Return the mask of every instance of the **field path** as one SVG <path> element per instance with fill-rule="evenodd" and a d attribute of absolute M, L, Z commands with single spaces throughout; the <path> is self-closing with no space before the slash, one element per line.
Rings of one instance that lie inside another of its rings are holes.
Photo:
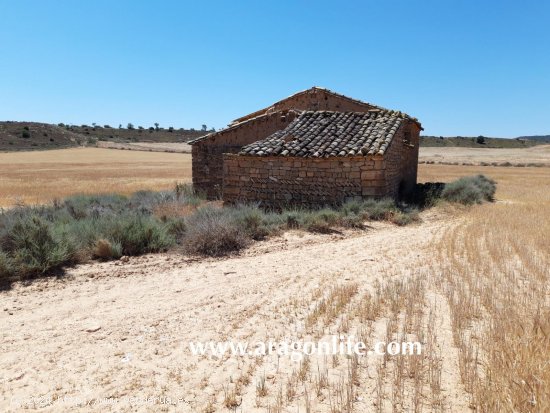
<path fill-rule="evenodd" d="M 70 270 L 64 279 L 39 281 L 27 286 L 16 285 L 11 291 L 0 292 L 0 322 L 2 326 L 0 370 L 0 411 L 17 411 L 19 406 L 39 408 L 40 401 L 44 404 L 43 411 L 71 411 L 91 399 L 97 404 L 85 410 L 106 411 L 113 400 L 112 411 L 134 411 L 125 397 L 134 397 L 138 411 L 209 411 L 209 402 L 218 411 L 227 411 L 223 404 L 229 389 L 242 377 L 241 387 L 235 399 L 235 411 L 264 411 L 285 389 L 286 380 L 296 366 L 288 360 L 267 357 L 260 362 L 237 357 L 213 358 L 192 355 L 188 347 L 188 341 L 229 340 L 255 341 L 293 336 L 304 337 L 304 315 L 314 307 L 320 293 L 335 285 L 357 284 L 360 293 L 370 290 L 376 282 L 386 283 L 405 278 L 430 265 L 432 247 L 446 229 L 456 224 L 456 219 L 439 217 L 432 213 L 421 224 L 403 227 L 380 223 L 364 232 L 313 236 L 306 234 L 288 233 L 278 239 L 259 243 L 240 256 L 219 260 L 193 260 L 176 255 L 154 255 L 132 258 L 126 262 L 93 263 Z M 284 411 L 305 411 L 302 387 L 297 386 L 296 400 L 286 400 Z M 357 411 L 371 411 L 375 396 L 366 391 L 357 403 Z M 180 401 L 177 407 L 145 402 L 145 398 L 163 395 Z M 255 396 L 259 375 L 268 380 L 269 394 L 261 401 Z M 313 399 L 314 411 L 329 411 L 329 400 L 305 394 Z M 445 360 L 445 371 L 457 365 L 456 358 Z M 465 399 L 458 389 L 452 389 L 458 399 Z M 453 381 L 444 377 L 444 384 Z"/>

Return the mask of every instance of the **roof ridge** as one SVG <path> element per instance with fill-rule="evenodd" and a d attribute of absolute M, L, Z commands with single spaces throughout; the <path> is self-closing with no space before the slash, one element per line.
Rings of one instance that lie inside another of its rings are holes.
<path fill-rule="evenodd" d="M 257 114 L 258 113 L 266 111 L 275 106 L 287 100 L 297 96 L 311 91 L 318 90 L 323 91 L 337 97 L 343 98 L 356 103 L 366 106 L 385 109 L 381 107 L 368 102 L 353 98 L 346 95 L 340 94 L 331 90 L 330 89 L 318 86 L 312 86 L 312 87 L 296 92 L 281 99 L 263 108 L 233 120 L 232 123 L 239 123 L 245 120 L 248 116 Z"/>
<path fill-rule="evenodd" d="M 210 138 L 214 136 L 222 134 L 238 128 L 251 122 L 259 119 L 265 117 L 273 116 L 277 114 L 297 113 L 301 115 L 302 111 L 294 109 L 288 109 L 284 110 L 280 110 L 275 112 L 269 113 L 264 113 L 255 117 L 247 119 L 243 121 L 214 132 L 210 133 L 188 141 L 187 144 L 193 144 Z"/>

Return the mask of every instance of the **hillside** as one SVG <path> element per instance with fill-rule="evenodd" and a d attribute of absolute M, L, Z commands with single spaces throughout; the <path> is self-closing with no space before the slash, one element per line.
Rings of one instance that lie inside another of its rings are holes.
<path fill-rule="evenodd" d="M 550 143 L 550 135 L 536 135 L 532 136 L 523 136 L 516 138 L 519 139 L 523 139 L 528 140 L 541 142 L 546 143 Z"/>
<path fill-rule="evenodd" d="M 51 149 L 58 149 L 83 145 L 87 139 L 83 135 L 49 124 L 29 122 L 0 122 L 0 151 L 34 150 Z"/>
<path fill-rule="evenodd" d="M 132 127 L 131 129 L 118 127 L 110 127 L 109 125 L 101 126 L 98 125 L 94 126 L 83 125 L 79 126 L 72 125 L 63 127 L 69 130 L 78 133 L 84 136 L 94 138 L 98 140 L 121 142 L 186 142 L 194 138 L 202 136 L 210 132 L 191 129 L 184 129 L 153 127 L 146 128 L 138 127 Z"/>
<path fill-rule="evenodd" d="M 527 137 L 523 138 L 509 139 L 505 138 L 477 137 L 448 137 L 420 136 L 420 147 L 457 147 L 480 148 L 522 148 L 531 147 L 545 142 L 542 141 L 527 139 Z"/>
<path fill-rule="evenodd" d="M 132 144 L 144 142 L 163 143 L 184 143 L 194 138 L 202 136 L 211 131 L 154 127 L 145 128 L 135 127 L 128 128 L 93 125 L 57 125 L 33 122 L 24 122 L 6 121 L 0 123 L 0 151 L 42 150 L 49 149 L 57 149 L 81 146 L 96 146 L 98 141 L 103 148 L 102 142 L 121 144 Z M 541 135 L 539 136 L 524 136 L 513 139 L 484 137 L 450 137 L 420 136 L 420 147 L 453 147 L 476 148 L 525 148 L 550 142 L 550 135 Z"/>
<path fill-rule="evenodd" d="M 81 146 L 95 146 L 98 141 L 108 141 L 124 143 L 147 142 L 161 142 L 165 143 L 186 142 L 191 139 L 201 136 L 208 132 L 195 130 L 158 128 L 140 129 L 117 128 L 85 125 L 77 126 L 61 124 L 57 125 L 32 122 L 22 122 L 6 121 L 0 123 L 0 151 L 11 151 L 57 149 Z"/>

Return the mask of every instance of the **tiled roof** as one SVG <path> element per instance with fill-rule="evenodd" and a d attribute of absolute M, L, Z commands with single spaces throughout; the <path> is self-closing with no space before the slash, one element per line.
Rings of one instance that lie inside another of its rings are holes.
<path fill-rule="evenodd" d="M 308 111 L 303 113 L 292 122 L 283 130 L 277 132 L 264 139 L 245 146 L 241 150 L 240 155 L 267 156 L 322 157 L 384 154 L 399 127 L 405 119 L 413 120 L 401 112 L 375 109 L 364 113 L 356 112 Z"/>

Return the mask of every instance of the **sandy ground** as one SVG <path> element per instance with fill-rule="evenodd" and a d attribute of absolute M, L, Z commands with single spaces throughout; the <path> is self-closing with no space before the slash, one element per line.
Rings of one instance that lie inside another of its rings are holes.
<path fill-rule="evenodd" d="M 550 145 L 539 145 L 524 149 L 520 148 L 509 149 L 505 148 L 500 149 L 496 148 L 469 148 L 447 147 L 420 147 L 419 160 L 422 162 L 426 161 L 441 162 L 454 162 L 472 164 L 489 163 L 487 164 L 496 163 L 502 164 L 508 161 L 511 165 L 532 163 L 550 166 Z"/>
<path fill-rule="evenodd" d="M 177 253 L 130 258 L 127 262 L 92 263 L 69 270 L 64 278 L 41 280 L 0 293 L 0 411 L 167 411 L 200 412 L 229 411 L 224 405 L 227 393 L 241 383 L 233 410 L 239 412 L 305 412 L 307 399 L 313 412 L 330 412 L 350 362 L 342 355 L 337 361 L 315 356 L 304 382 L 294 386 L 295 397 L 285 399 L 281 410 L 273 410 L 280 393 L 286 394 L 289 377 L 302 367 L 285 357 L 212 357 L 191 355 L 188 341 L 229 340 L 253 343 L 259 340 L 311 339 L 311 332 L 304 327 L 307 318 L 333 286 L 357 285 L 358 291 L 334 319 L 322 326 L 325 336 L 336 334 L 345 320 L 350 320 L 352 333 L 359 327 L 353 312 L 366 292 L 376 290 L 378 285 L 395 285 L 416 275 L 433 282 L 438 273 L 438 263 L 432 259 L 443 235 L 457 228 L 463 217 L 437 209 L 422 213 L 423 223 L 402 228 L 378 223 L 364 231 L 327 235 L 294 233 L 256 244 L 238 256 L 219 260 L 186 258 Z M 3 171 L 28 174 L 20 180 L 32 183 L 31 177 L 65 173 L 91 178 L 98 155 L 106 165 L 94 175 L 98 185 L 105 185 L 105 179 L 125 180 L 109 176 L 121 172 L 127 175 L 143 173 L 151 178 L 180 164 L 183 155 L 95 149 L 19 153 Z M 424 390 L 423 411 L 469 411 L 469 399 L 462 385 L 446 300 L 428 284 L 428 311 L 434 309 L 441 366 L 441 404 L 434 408 L 429 388 Z M 482 172 L 499 181 L 499 202 L 517 202 L 518 197 L 526 199 L 536 192 L 531 185 L 549 174 L 549 168 L 522 168 L 419 165 L 420 181 L 446 180 Z M 355 385 L 355 412 L 392 411 L 391 383 L 385 382 L 388 391 L 381 406 L 376 397 L 379 357 L 366 357 L 360 361 L 359 379 Z M 384 340 L 389 319 L 382 316 L 372 322 L 367 341 Z M 312 395 L 320 372 L 326 370 L 331 391 L 324 388 Z M 411 411 L 409 391 L 397 411 Z M 268 395 L 257 397 L 257 385 L 265 379 Z M 168 398 L 176 405 L 160 404 Z M 185 173 L 190 165 L 184 164 L 180 173 Z"/>
<path fill-rule="evenodd" d="M 377 224 L 367 230 L 344 234 L 312 235 L 289 233 L 274 240 L 258 243 L 240 256 L 221 260 L 194 260 L 177 255 L 155 255 L 132 258 L 128 261 L 86 265 L 73 269 L 62 279 L 43 280 L 0 293 L 0 321 L 2 328 L 0 371 L 0 411 L 17 411 L 21 407 L 55 412 L 80 410 L 107 411 L 228 411 L 224 406 L 224 392 L 240 377 L 247 375 L 234 412 L 267 412 L 284 388 L 289 375 L 300 366 L 287 358 L 211 357 L 192 355 L 187 344 L 191 340 L 245 340 L 249 342 L 287 337 L 308 338 L 303 319 L 320 298 L 319 291 L 327 291 L 331 286 L 357 283 L 359 291 L 355 300 L 378 283 L 393 283 L 427 270 L 431 249 L 445 230 L 457 221 L 433 212 L 424 215 L 422 224 L 400 228 L 387 224 Z M 467 411 L 467 398 L 461 387 L 457 361 L 453 348 L 448 310 L 439 303 L 438 333 L 447 351 L 442 374 L 444 411 Z M 361 360 L 360 379 L 356 389 L 355 411 L 374 411 L 377 357 Z M 280 411 L 305 412 L 305 398 L 310 398 L 313 412 L 328 412 L 334 400 L 303 393 L 305 387 L 296 386 L 297 396 Z M 125 397 L 136 397 L 135 404 L 147 397 L 170 397 L 177 404 L 169 406 L 158 403 L 132 405 Z M 345 372 L 346 361 L 343 357 L 339 366 L 328 368 L 329 381 L 337 382 Z M 262 378 L 267 380 L 268 395 L 259 399 L 255 389 Z M 373 330 L 372 340 L 385 338 L 381 325 Z M 312 377 L 323 359 L 312 363 Z M 326 325 L 327 333 L 336 333 L 336 325 Z M 91 400 L 98 404 L 81 405 Z M 434 295 L 434 300 L 445 302 Z"/>

